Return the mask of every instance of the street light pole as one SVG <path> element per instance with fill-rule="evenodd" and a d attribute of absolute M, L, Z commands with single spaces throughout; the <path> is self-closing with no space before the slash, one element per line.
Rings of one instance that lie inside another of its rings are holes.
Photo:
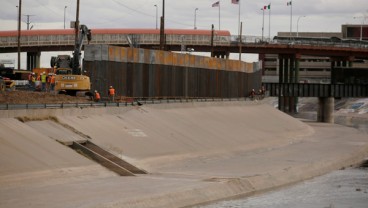
<path fill-rule="evenodd" d="M 197 29 L 196 22 L 196 17 L 198 8 L 195 8 L 194 15 L 194 29 Z"/>
<path fill-rule="evenodd" d="M 288 1 L 290 2 L 287 2 L 287 6 L 290 6 L 290 38 L 292 38 L 292 15 L 293 17 L 292 13 L 292 9 L 293 5 L 292 4 L 292 0 Z"/>
<path fill-rule="evenodd" d="M 299 16 L 297 22 L 297 37 L 299 37 L 298 34 L 298 29 L 299 21 L 301 17 L 307 17 L 305 16 Z"/>
<path fill-rule="evenodd" d="M 65 6 L 64 9 L 64 30 L 66 28 L 65 24 L 66 20 L 66 10 L 67 6 Z"/>
<path fill-rule="evenodd" d="M 158 7 L 155 3 L 154 7 L 156 7 L 156 31 L 158 28 Z"/>
<path fill-rule="evenodd" d="M 363 26 L 365 22 L 365 20 L 367 17 L 367 16 L 365 13 L 363 16 L 359 17 L 354 17 L 354 19 L 361 18 L 362 18 L 362 20 L 360 30 L 360 41 L 362 41 L 363 37 Z"/>

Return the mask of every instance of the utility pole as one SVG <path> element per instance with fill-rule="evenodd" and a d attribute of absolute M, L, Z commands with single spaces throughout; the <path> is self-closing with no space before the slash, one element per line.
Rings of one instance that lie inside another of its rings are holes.
<path fill-rule="evenodd" d="M 242 22 L 240 22 L 240 27 L 239 42 L 239 60 L 241 63 L 242 49 Z"/>
<path fill-rule="evenodd" d="M 214 57 L 214 26 L 212 23 L 211 32 L 211 40 L 210 45 L 211 43 L 211 57 Z"/>
<path fill-rule="evenodd" d="M 79 25 L 79 10 L 80 0 L 77 0 L 77 5 L 76 14 L 75 29 L 75 47 L 77 47 L 78 41 Z"/>
<path fill-rule="evenodd" d="M 164 27 L 165 23 L 165 0 L 163 0 L 162 11 L 162 13 L 160 25 L 160 50 L 165 50 L 165 25 Z"/>
<path fill-rule="evenodd" d="M 20 50 L 21 52 L 20 45 L 21 29 L 21 12 L 22 4 L 22 0 L 19 0 L 18 11 L 18 38 L 17 36 L 18 42 L 18 70 L 20 70 L 20 62 L 21 64 L 20 57 Z"/>
<path fill-rule="evenodd" d="M 34 16 L 36 15 L 31 15 L 27 14 L 23 16 L 27 16 L 27 20 L 26 25 L 27 23 L 27 30 L 30 30 L 29 26 L 31 22 L 30 21 L 30 16 Z"/>

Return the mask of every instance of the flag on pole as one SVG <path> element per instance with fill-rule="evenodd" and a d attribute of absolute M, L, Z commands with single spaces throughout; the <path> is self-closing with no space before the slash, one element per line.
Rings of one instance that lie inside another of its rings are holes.
<path fill-rule="evenodd" d="M 270 9 L 271 5 L 271 4 L 268 5 L 263 7 L 263 11 L 264 10 Z"/>
<path fill-rule="evenodd" d="M 219 7 L 220 3 L 218 0 L 217 2 L 213 3 L 212 6 L 213 7 Z"/>
<path fill-rule="evenodd" d="M 239 1 L 241 0 L 231 0 L 231 3 L 234 4 L 239 4 Z"/>
<path fill-rule="evenodd" d="M 292 5 L 292 1 L 288 2 L 287 1 L 287 6 L 291 6 Z"/>

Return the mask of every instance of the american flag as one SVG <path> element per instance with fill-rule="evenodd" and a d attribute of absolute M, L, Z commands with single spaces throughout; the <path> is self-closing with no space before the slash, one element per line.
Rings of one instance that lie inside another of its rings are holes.
<path fill-rule="evenodd" d="M 213 7 L 219 7 L 220 3 L 218 0 L 217 2 L 213 3 L 212 6 Z"/>
<path fill-rule="evenodd" d="M 235 4 L 239 4 L 239 1 L 241 0 L 231 0 L 231 3 Z"/>

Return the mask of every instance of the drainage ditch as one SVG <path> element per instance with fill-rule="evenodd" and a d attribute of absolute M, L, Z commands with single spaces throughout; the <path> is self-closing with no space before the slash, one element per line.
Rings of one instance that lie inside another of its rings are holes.
<path fill-rule="evenodd" d="M 111 153 L 105 150 L 93 143 L 87 140 L 79 143 L 78 142 L 74 142 L 68 146 L 79 153 L 96 162 L 121 176 L 134 176 L 137 174 L 146 174 L 147 172 L 125 161 Z"/>

